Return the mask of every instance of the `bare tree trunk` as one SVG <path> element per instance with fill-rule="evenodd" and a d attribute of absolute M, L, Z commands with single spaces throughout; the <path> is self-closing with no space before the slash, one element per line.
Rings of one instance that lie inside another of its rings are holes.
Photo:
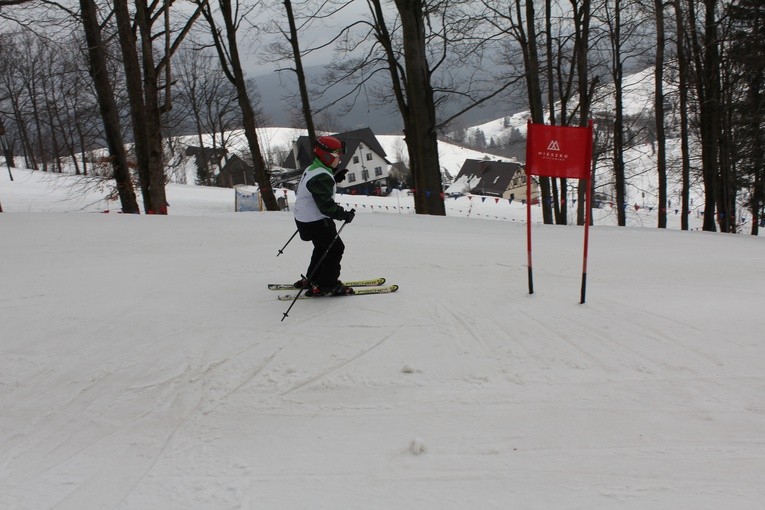
<path fill-rule="evenodd" d="M 550 125 L 556 125 L 554 82 L 554 77 L 552 21 L 552 4 L 551 0 L 545 0 L 545 44 L 547 56 L 546 68 L 547 84 L 547 94 L 549 113 L 549 119 Z M 560 190 L 555 186 L 553 181 L 554 190 L 555 220 L 556 224 L 568 224 L 568 186 L 567 179 L 563 178 L 560 181 Z"/>
<path fill-rule="evenodd" d="M 126 0 L 114 0 L 114 8 L 118 31 L 119 40 L 122 52 L 122 61 L 125 72 L 126 84 L 129 98 L 131 119 L 133 128 L 134 150 L 145 212 L 153 210 L 150 191 L 150 181 L 147 132 L 144 128 L 146 124 L 146 110 L 144 104 L 141 70 L 137 54 L 136 40 L 131 28 L 131 17 L 129 13 Z"/>
<path fill-rule="evenodd" d="M 21 152 L 25 154 L 25 148 L 27 144 L 28 135 L 26 133 L 26 125 L 22 122 L 22 118 L 19 106 L 18 96 L 11 85 L 11 79 L 5 76 L 5 81 L 8 85 L 8 98 L 10 101 L 13 108 L 13 119 L 16 124 L 16 128 L 21 146 Z M 11 166 L 15 167 L 17 165 L 12 161 Z M 32 168 L 28 166 L 25 168 Z M 26 156 L 25 158 L 24 157 L 26 163 Z"/>
<path fill-rule="evenodd" d="M 751 235 L 757 236 L 759 232 L 759 224 L 762 218 L 761 213 L 765 199 L 765 181 L 763 178 L 763 162 L 765 158 L 763 158 L 762 151 L 758 149 L 759 154 L 755 156 L 755 161 L 759 161 L 760 165 L 755 171 L 752 201 L 750 208 L 752 215 L 752 220 Z"/>
<path fill-rule="evenodd" d="M 716 231 L 715 211 L 719 191 L 718 187 L 719 167 L 718 156 L 719 118 L 720 106 L 719 73 L 715 11 L 717 0 L 702 0 L 705 7 L 704 24 L 705 32 L 700 38 L 693 22 L 696 18 L 695 7 L 695 0 L 690 0 L 688 17 L 691 30 L 692 48 L 696 71 L 696 87 L 700 110 L 699 126 L 701 133 L 702 157 L 702 172 L 704 184 L 704 208 L 703 231 Z"/>
<path fill-rule="evenodd" d="M 61 160 L 62 159 L 61 148 L 56 131 L 54 120 L 55 113 L 54 110 L 58 101 L 56 99 L 52 84 L 47 83 L 47 78 L 43 80 L 44 107 L 47 118 L 47 129 L 49 134 L 48 138 L 51 148 L 51 155 L 53 160 L 51 163 L 51 172 L 62 173 Z M 49 86 L 52 96 L 48 98 Z"/>
<path fill-rule="evenodd" d="M 102 119 L 114 177 L 123 213 L 140 213 L 130 174 L 119 121 L 118 110 L 115 99 L 112 86 L 108 78 L 106 64 L 106 57 L 100 34 L 100 28 L 96 14 L 96 7 L 93 0 L 80 0 L 83 25 L 88 45 L 89 71 L 94 82 L 97 98 Z"/>
<path fill-rule="evenodd" d="M 664 0 L 654 0 L 656 23 L 656 42 L 654 76 L 655 80 L 654 99 L 655 120 L 657 143 L 658 198 L 658 228 L 666 228 L 667 224 L 667 178 L 666 155 L 666 140 L 664 120 L 664 103 L 663 80 L 665 40 L 664 25 Z"/>
<path fill-rule="evenodd" d="M 409 99 L 405 90 L 407 81 L 406 73 L 398 61 L 391 37 L 386 25 L 383 11 L 380 0 L 370 0 L 370 7 L 373 17 L 376 36 L 383 48 L 393 91 L 404 126 L 404 133 L 415 132 L 410 113 Z M 405 142 L 409 159 L 409 166 L 411 170 L 411 180 L 415 180 L 416 176 L 414 169 L 418 167 L 417 159 L 418 155 L 413 146 L 405 137 Z M 416 180 L 413 184 L 416 190 Z"/>
<path fill-rule="evenodd" d="M 239 54 L 237 39 L 237 23 L 235 23 L 231 0 L 218 0 L 226 29 L 227 53 L 224 49 L 223 41 L 215 26 L 215 22 L 209 9 L 203 9 L 203 13 L 211 27 L 215 44 L 218 51 L 221 63 L 228 78 L 235 87 L 238 95 L 237 99 L 242 113 L 243 126 L 252 156 L 256 179 L 258 183 L 265 208 L 269 211 L 276 211 L 280 210 L 273 192 L 269 177 L 267 173 L 256 130 L 257 126 L 254 112 L 248 92 Z M 237 7 L 239 3 L 235 0 Z"/>
<path fill-rule="evenodd" d="M 610 36 L 611 40 L 612 62 L 612 77 L 615 94 L 615 104 L 613 134 L 613 168 L 615 187 L 615 199 L 617 211 L 617 225 L 626 227 L 626 182 L 624 152 L 624 125 L 623 72 L 622 35 L 622 5 L 621 0 L 614 0 L 613 18 Z"/>
<path fill-rule="evenodd" d="M 759 224 L 762 217 L 761 212 L 765 203 L 765 155 L 763 151 L 763 132 L 760 128 L 761 122 L 754 122 L 750 124 L 751 136 L 753 140 L 751 157 L 754 176 L 751 202 L 750 209 L 752 216 L 752 220 L 751 235 L 758 235 Z M 765 99 L 761 92 L 763 84 L 762 74 L 753 76 L 749 88 L 749 103 L 756 115 L 755 119 L 761 119 L 765 112 Z"/>
<path fill-rule="evenodd" d="M 760 0 L 743 0 L 726 5 L 726 25 L 725 36 L 727 53 L 724 66 L 727 90 L 725 96 L 729 114 L 725 116 L 730 134 L 725 137 L 728 158 L 732 167 L 729 182 L 731 188 L 730 207 L 735 210 L 735 192 L 739 189 L 733 179 L 739 178 L 751 187 L 747 205 L 752 216 L 751 235 L 757 235 L 763 223 L 763 200 L 765 193 L 763 186 L 763 175 L 765 171 L 765 132 L 762 128 L 765 123 L 765 95 L 762 90 L 765 85 L 765 62 L 762 57 L 765 50 L 765 4 Z"/>
<path fill-rule="evenodd" d="M 143 73 L 143 103 L 145 110 L 145 116 L 146 144 L 151 208 L 147 210 L 147 214 L 167 214 L 167 203 L 165 190 L 166 178 L 164 171 L 164 163 L 161 128 L 161 113 L 158 98 L 158 79 L 155 65 L 149 16 L 150 16 L 147 0 L 135 0 L 136 8 L 136 23 L 139 29 L 140 39 L 140 50 Z"/>
<path fill-rule="evenodd" d="M 735 129 L 733 117 L 734 104 L 731 71 L 730 66 L 726 65 L 721 70 L 721 87 L 720 120 L 721 134 L 719 140 L 719 192 L 717 205 L 719 213 L 720 232 L 736 233 L 736 196 L 737 192 L 736 183 L 736 163 L 731 156 L 731 151 L 733 144 L 733 134 Z"/>
<path fill-rule="evenodd" d="M 316 137 L 305 74 L 303 69 L 302 58 L 299 45 L 298 33 L 292 8 L 291 0 L 283 0 L 287 14 L 290 32 L 287 38 L 291 45 L 300 94 L 303 113 L 310 142 L 312 146 Z"/>
<path fill-rule="evenodd" d="M 163 111 L 170 111 L 170 91 L 171 83 L 165 83 L 165 105 L 159 106 L 159 74 L 163 67 L 169 66 L 172 55 L 190 29 L 199 14 L 199 8 L 192 14 L 172 45 L 165 39 L 164 50 L 172 52 L 163 55 L 159 66 L 155 66 L 152 25 L 162 15 L 165 22 L 165 31 L 169 19 L 167 11 L 172 3 L 168 1 L 147 3 L 147 0 L 134 0 L 135 8 L 135 21 L 140 35 L 140 64 L 135 36 L 132 30 L 130 15 L 127 5 L 127 0 L 113 0 L 131 110 L 131 118 L 133 125 L 136 158 L 145 211 L 156 214 L 167 214 L 166 181 L 162 140 L 161 119 Z M 169 70 L 165 69 L 167 79 L 170 75 Z"/>
<path fill-rule="evenodd" d="M 675 0 L 675 8 L 677 32 L 677 51 L 679 86 L 680 128 L 682 167 L 681 173 L 682 177 L 682 194 L 681 230 L 689 230 L 690 197 L 690 161 L 689 138 L 688 115 L 687 111 L 688 103 L 688 65 L 685 47 L 685 25 L 683 19 L 683 0 Z"/>
<path fill-rule="evenodd" d="M 6 166 L 8 167 L 9 176 L 11 181 L 13 181 L 13 177 L 10 168 L 15 167 L 14 156 L 13 158 L 12 149 L 8 144 L 6 130 L 1 117 L 0 120 L 0 149 L 5 159 Z"/>
<path fill-rule="evenodd" d="M 523 18 L 520 0 L 516 0 L 515 5 L 518 21 L 519 41 L 522 47 L 528 96 L 532 122 L 539 124 L 544 124 L 544 113 L 541 87 L 539 78 L 540 71 L 535 23 L 535 15 L 533 2 L 525 2 L 525 32 L 521 22 Z M 539 176 L 540 198 L 543 214 L 543 223 L 548 224 L 553 224 L 553 214 L 550 178 Z"/>
<path fill-rule="evenodd" d="M 33 167 L 34 169 L 38 169 L 38 165 L 35 159 L 39 158 L 39 160 L 42 165 L 42 171 L 47 172 L 48 170 L 47 159 L 43 153 L 45 145 L 43 141 L 43 124 L 41 118 L 41 114 L 39 110 L 39 104 L 36 83 L 27 84 L 27 88 L 32 109 L 32 120 L 34 125 L 35 133 L 37 140 L 37 151 L 32 147 Z"/>
<path fill-rule="evenodd" d="M 590 112 L 591 94 L 588 73 L 588 58 L 590 23 L 591 16 L 590 9 L 590 0 L 582 0 L 581 5 L 578 9 L 577 0 L 571 0 L 574 11 L 576 56 L 579 94 L 579 126 L 588 126 Z M 592 205 L 586 203 L 586 188 L 580 185 L 579 189 L 577 217 L 577 225 L 584 225 L 586 216 L 584 208 Z M 594 177 L 587 180 L 588 185 L 594 188 Z"/>
<path fill-rule="evenodd" d="M 445 215 L 438 150 L 434 97 L 426 49 L 423 0 L 395 0 L 402 24 L 406 81 L 405 91 L 408 102 L 409 123 L 405 132 L 405 140 L 409 148 L 412 169 L 415 177 L 415 209 L 418 214 Z"/>

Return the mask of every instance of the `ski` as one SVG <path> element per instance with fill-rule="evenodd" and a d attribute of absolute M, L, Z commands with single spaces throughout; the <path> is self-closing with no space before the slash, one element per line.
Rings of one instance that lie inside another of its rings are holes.
<path fill-rule="evenodd" d="M 350 287 L 375 287 L 383 285 L 385 282 L 385 278 L 377 278 L 373 279 L 350 281 L 344 282 L 342 284 Z M 268 285 L 268 289 L 273 290 L 299 290 L 292 284 L 279 284 L 273 283 Z"/>
<path fill-rule="evenodd" d="M 329 297 L 348 297 L 375 294 L 386 294 L 395 292 L 399 289 L 398 285 L 390 285 L 386 286 L 380 286 L 361 288 L 354 288 L 354 294 L 343 295 L 339 296 L 307 296 L 301 293 L 297 299 L 303 299 L 314 300 Z M 277 297 L 281 301 L 291 301 L 295 299 L 295 294 L 282 294 Z"/>

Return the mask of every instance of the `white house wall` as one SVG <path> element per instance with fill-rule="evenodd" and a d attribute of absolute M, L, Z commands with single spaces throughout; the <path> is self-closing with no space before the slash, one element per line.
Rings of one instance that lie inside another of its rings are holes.
<path fill-rule="evenodd" d="M 512 198 L 516 200 L 525 200 L 527 195 L 527 183 L 525 169 L 522 167 L 521 169 L 517 170 L 512 179 L 507 190 L 501 196 L 506 199 Z M 539 187 L 537 182 L 532 178 L 531 199 L 535 200 L 539 198 Z"/>
<path fill-rule="evenodd" d="M 389 163 L 382 157 L 361 142 L 351 156 L 346 167 L 348 170 L 347 179 L 343 184 L 349 187 L 362 185 L 366 182 L 376 181 L 387 178 L 389 173 Z M 362 173 L 366 169 L 370 176 L 364 180 Z M 380 175 L 375 174 L 378 167 L 381 171 Z M 358 162 L 354 162 L 354 158 L 358 158 Z M 366 158 L 371 154 L 371 159 Z"/>

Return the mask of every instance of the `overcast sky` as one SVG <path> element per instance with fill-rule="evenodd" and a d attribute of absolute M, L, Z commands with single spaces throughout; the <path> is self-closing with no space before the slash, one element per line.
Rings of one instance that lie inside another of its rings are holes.
<path fill-rule="evenodd" d="M 250 23 L 242 23 L 238 40 L 243 64 L 250 74 L 257 75 L 271 72 L 280 67 L 292 66 L 291 62 L 276 63 L 268 61 L 268 45 L 275 40 L 287 41 L 280 35 L 274 33 L 274 20 L 278 20 L 280 25 L 284 30 L 288 29 L 285 10 L 282 0 L 262 0 L 258 7 L 247 0 L 248 7 L 253 9 L 248 18 Z M 64 37 L 72 30 L 66 16 L 62 16 L 63 10 L 42 6 L 36 1 L 28 4 L 0 7 L 0 32 L 19 30 L 19 24 L 12 20 L 18 20 L 26 26 L 46 35 L 56 37 L 56 27 L 60 29 L 59 35 Z M 341 28 L 359 19 L 369 17 L 369 9 L 365 1 L 357 0 L 348 0 L 334 4 L 347 4 L 330 18 L 311 22 L 305 29 L 300 31 L 300 45 L 302 50 L 324 44 L 331 40 Z M 322 12 L 329 12 L 333 9 L 332 2 L 320 3 L 314 0 L 307 0 L 307 2 L 293 2 L 293 11 L 301 26 L 300 18 L 310 15 L 322 4 Z M 319 65 L 329 62 L 333 55 L 333 45 L 307 55 L 304 65 Z M 175 3 L 172 11 L 179 19 L 188 15 L 194 8 L 191 2 Z M 64 7 L 70 12 L 79 12 L 79 0 L 57 0 Z M 208 30 L 205 21 L 201 18 L 197 22 L 193 37 L 200 38 Z M 389 10 L 395 10 L 391 1 L 383 4 Z M 256 25 L 254 29 L 248 27 Z"/>

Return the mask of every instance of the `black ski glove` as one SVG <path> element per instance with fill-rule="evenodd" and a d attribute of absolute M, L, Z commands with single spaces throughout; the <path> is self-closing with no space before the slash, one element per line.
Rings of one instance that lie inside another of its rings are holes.
<path fill-rule="evenodd" d="M 334 179 L 336 183 L 339 183 L 345 180 L 346 174 L 348 173 L 348 169 L 344 167 L 344 169 L 337 171 L 334 175 Z"/>
<path fill-rule="evenodd" d="M 355 209 L 350 209 L 352 210 L 344 211 L 344 221 L 347 223 L 351 223 L 355 216 Z"/>

